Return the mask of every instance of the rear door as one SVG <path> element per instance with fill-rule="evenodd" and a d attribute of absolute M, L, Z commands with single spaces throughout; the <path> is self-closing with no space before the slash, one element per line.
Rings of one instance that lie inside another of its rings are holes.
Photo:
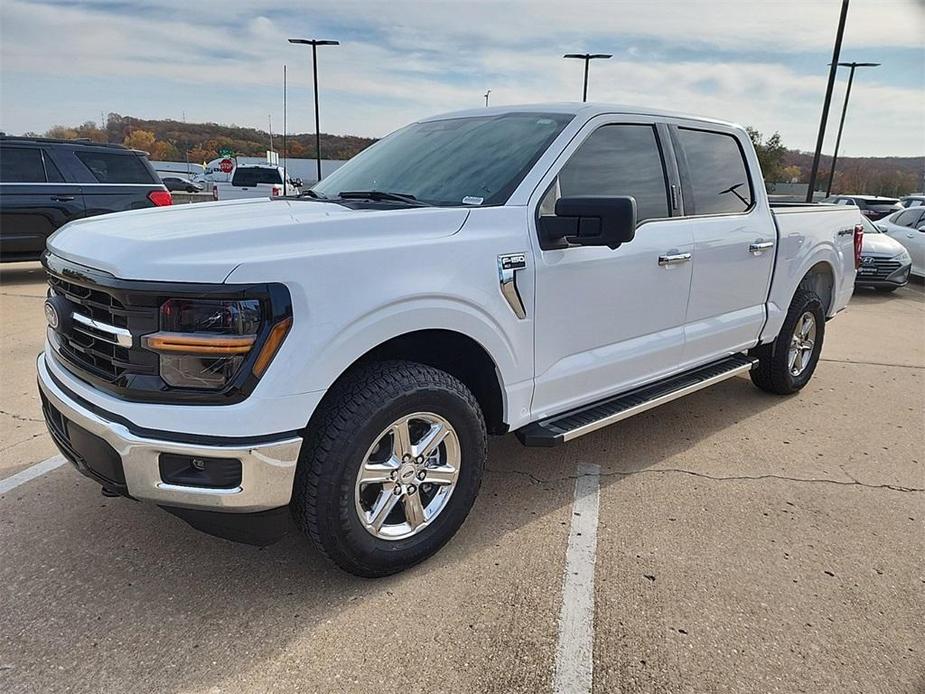
<path fill-rule="evenodd" d="M 686 221 L 673 218 L 672 186 L 676 184 L 676 170 L 664 129 L 644 118 L 599 116 L 588 122 L 540 183 L 530 202 L 537 215 L 554 214 L 555 202 L 559 197 L 601 195 L 629 195 L 636 199 L 638 227 L 633 240 L 614 250 L 606 247 L 545 248 L 537 241 L 535 222 L 531 233 L 537 246 L 535 276 L 535 384 L 533 412 L 541 417 L 605 397 L 677 371 L 683 350 L 683 332 L 691 275 L 690 257 L 692 238 Z"/>
<path fill-rule="evenodd" d="M 0 146 L 0 256 L 4 261 L 38 259 L 44 250 L 46 238 L 69 221 L 84 216 L 84 204 L 80 186 L 66 181 L 47 150 L 39 145 L 23 144 Z"/>
<path fill-rule="evenodd" d="M 67 152 L 70 166 L 82 182 L 87 216 L 152 207 L 154 204 L 148 196 L 153 191 L 164 191 L 165 187 L 148 162 L 143 156 L 131 151 L 114 149 L 107 151 L 102 148 L 81 146 Z"/>
<path fill-rule="evenodd" d="M 766 318 L 766 304 L 775 257 L 776 231 L 761 180 L 753 181 L 750 172 L 759 170 L 753 151 L 738 130 L 717 125 L 695 124 L 672 126 L 672 136 L 682 180 L 684 219 L 693 236 L 692 282 L 685 331 L 684 366 L 688 367 L 743 350 L 755 344 Z"/>

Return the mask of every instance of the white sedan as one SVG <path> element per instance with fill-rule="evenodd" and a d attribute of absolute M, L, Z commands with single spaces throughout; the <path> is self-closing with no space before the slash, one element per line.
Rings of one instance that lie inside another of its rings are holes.
<path fill-rule="evenodd" d="M 925 277 L 925 206 L 917 206 L 904 209 L 894 213 L 876 222 L 876 226 L 884 233 L 904 246 L 912 257 L 912 274 L 921 277 Z"/>

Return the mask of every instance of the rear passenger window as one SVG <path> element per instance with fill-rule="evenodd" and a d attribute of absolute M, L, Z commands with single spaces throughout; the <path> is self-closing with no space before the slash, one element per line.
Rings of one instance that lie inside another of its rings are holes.
<path fill-rule="evenodd" d="M 653 125 L 605 125 L 594 131 L 569 159 L 541 205 L 541 214 L 554 215 L 555 201 L 560 197 L 592 195 L 631 196 L 636 199 L 638 223 L 653 218 L 670 217 L 665 170 Z"/>
<path fill-rule="evenodd" d="M 143 184 L 154 183 L 152 176 L 139 157 L 133 154 L 119 154 L 88 151 L 84 152 L 76 151 L 76 156 L 89 170 L 97 181 L 101 183 L 126 184 Z"/>
<path fill-rule="evenodd" d="M 65 180 L 47 151 L 43 151 L 44 162 L 45 166 L 45 172 L 47 176 L 47 180 L 50 182 L 62 182 Z"/>
<path fill-rule="evenodd" d="M 694 200 L 694 214 L 700 215 L 744 213 L 752 206 L 753 198 L 747 166 L 741 149 L 736 138 L 727 134 L 681 128 L 678 133 L 682 149 L 685 156 Z"/>
<path fill-rule="evenodd" d="M 18 147 L 2 147 L 0 151 L 0 182 L 15 183 L 46 183 L 45 171 L 43 166 L 41 150 L 36 148 Z"/>

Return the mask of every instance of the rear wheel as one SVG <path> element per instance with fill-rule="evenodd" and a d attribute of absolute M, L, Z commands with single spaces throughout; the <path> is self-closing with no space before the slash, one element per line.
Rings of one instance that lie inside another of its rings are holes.
<path fill-rule="evenodd" d="M 394 361 L 360 366 L 333 388 L 309 431 L 298 468 L 293 495 L 294 518 L 324 554 L 346 571 L 366 577 L 384 576 L 402 570 L 431 556 L 447 542 L 463 523 L 477 495 L 487 454 L 487 436 L 481 411 L 469 388 L 447 373 L 417 363 Z"/>
<path fill-rule="evenodd" d="M 814 292 L 804 289 L 799 289 L 793 299 L 781 330 L 774 342 L 756 348 L 752 353 L 760 360 L 750 373 L 753 383 L 761 389 L 778 394 L 788 394 L 798 391 L 806 385 L 814 373 L 822 347 L 825 329 L 825 315 L 821 300 Z"/>

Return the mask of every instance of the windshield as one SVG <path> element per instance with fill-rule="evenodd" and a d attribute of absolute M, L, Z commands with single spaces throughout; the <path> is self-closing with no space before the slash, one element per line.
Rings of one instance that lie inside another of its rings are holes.
<path fill-rule="evenodd" d="M 274 168 L 239 168 L 236 169 L 232 179 L 232 185 L 237 186 L 252 186 L 260 184 L 281 184 L 282 180 L 280 172 Z"/>
<path fill-rule="evenodd" d="M 412 124 L 392 134 L 368 148 L 311 189 L 326 198 L 337 198 L 342 192 L 373 191 L 401 194 L 432 205 L 503 205 L 533 165 L 572 118 L 573 114 L 509 113 L 498 115 L 458 118 Z"/>

